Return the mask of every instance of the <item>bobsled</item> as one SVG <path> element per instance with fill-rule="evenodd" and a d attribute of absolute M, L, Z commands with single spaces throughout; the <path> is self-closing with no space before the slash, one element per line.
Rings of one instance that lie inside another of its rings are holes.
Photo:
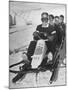
<path fill-rule="evenodd" d="M 24 62 L 22 59 L 22 61 L 17 63 L 10 66 L 9 68 L 11 68 L 22 63 L 24 63 L 24 66 L 26 66 L 26 70 L 25 67 L 24 69 L 22 65 L 22 67 L 23 68 L 18 71 L 12 70 L 8 70 L 12 73 L 15 73 L 16 75 L 12 80 L 13 83 L 16 83 L 18 80 L 23 79 L 24 79 L 25 75 L 28 73 L 36 73 L 36 77 L 37 75 L 39 72 L 39 71 L 43 72 L 44 71 L 50 70 L 52 73 L 52 75 L 49 81 L 51 84 L 54 80 L 55 81 L 56 72 L 59 64 L 59 60 L 60 56 L 58 53 L 59 53 L 60 47 L 56 50 L 52 60 L 52 62 L 50 65 L 49 61 L 42 69 L 42 65 L 39 69 L 39 67 L 41 64 L 43 60 L 43 59 L 46 60 L 45 57 L 48 57 L 47 53 L 46 55 L 47 48 L 46 41 L 47 43 L 48 39 L 42 40 L 44 39 L 39 39 L 37 42 L 34 53 L 31 57 L 32 58 L 31 62 L 26 62 L 29 61 L 28 59 L 25 63 L 25 59 Z M 52 32 L 52 34 L 54 33 L 56 32 Z"/>

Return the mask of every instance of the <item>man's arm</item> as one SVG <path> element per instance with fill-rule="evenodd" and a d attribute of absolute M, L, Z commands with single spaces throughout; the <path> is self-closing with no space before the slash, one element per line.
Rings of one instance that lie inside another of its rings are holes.
<path fill-rule="evenodd" d="M 34 40 L 39 40 L 40 39 L 39 34 L 39 27 L 38 25 L 35 32 L 33 32 L 33 36 Z"/>

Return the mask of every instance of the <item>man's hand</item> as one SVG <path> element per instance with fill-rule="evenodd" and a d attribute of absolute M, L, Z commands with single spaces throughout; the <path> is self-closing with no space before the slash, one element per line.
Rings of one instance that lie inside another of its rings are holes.
<path fill-rule="evenodd" d="M 33 36 L 38 36 L 38 32 L 35 31 L 33 34 Z"/>
<path fill-rule="evenodd" d="M 48 40 L 51 41 L 53 41 L 54 37 L 52 36 L 48 36 Z"/>
<path fill-rule="evenodd" d="M 44 33 L 45 38 L 47 35 L 47 33 Z"/>

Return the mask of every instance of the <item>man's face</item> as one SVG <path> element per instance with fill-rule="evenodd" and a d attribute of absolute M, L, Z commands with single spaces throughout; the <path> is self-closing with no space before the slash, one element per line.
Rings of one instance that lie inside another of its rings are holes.
<path fill-rule="evenodd" d="M 59 22 L 59 18 L 55 18 L 55 24 L 57 24 L 58 26 Z"/>
<path fill-rule="evenodd" d="M 48 21 L 48 15 L 44 14 L 44 16 L 43 14 L 41 18 L 42 22 L 43 23 L 47 23 Z"/>
<path fill-rule="evenodd" d="M 64 20 L 64 18 L 63 17 L 59 17 L 59 21 L 61 24 Z"/>
<path fill-rule="evenodd" d="M 53 19 L 50 15 L 49 17 L 49 21 L 52 22 L 53 20 Z"/>

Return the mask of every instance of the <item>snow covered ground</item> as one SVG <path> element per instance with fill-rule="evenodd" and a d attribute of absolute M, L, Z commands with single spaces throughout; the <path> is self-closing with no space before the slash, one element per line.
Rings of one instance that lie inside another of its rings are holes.
<path fill-rule="evenodd" d="M 50 14 L 58 15 L 63 14 L 65 17 L 65 7 L 64 5 L 60 5 L 44 4 L 32 3 L 14 2 L 10 2 L 10 13 L 13 17 L 16 16 L 16 25 L 9 29 L 9 51 L 13 53 L 9 55 L 9 65 L 11 65 L 22 60 L 22 53 L 25 51 L 29 44 L 32 39 L 32 35 L 35 30 L 36 30 L 36 26 L 41 23 L 40 16 L 43 11 L 47 11 Z M 9 84 L 10 82 L 10 88 L 17 88 L 32 87 L 47 86 L 64 85 L 66 84 L 66 68 L 64 67 L 65 68 L 60 68 L 59 70 L 58 77 L 57 81 L 53 83 L 50 85 L 49 83 L 49 79 L 51 75 L 51 72 L 49 71 L 41 73 L 43 72 L 41 72 L 39 73 L 37 79 L 37 83 L 36 80 L 36 75 L 35 73 L 31 73 L 27 74 L 25 78 L 20 82 L 16 83 L 18 84 L 14 84 L 12 83 L 12 79 L 15 75 L 16 74 L 9 73 L 10 77 Z M 61 51 L 60 51 L 62 59 L 64 59 L 65 55 L 65 48 Z M 17 70 L 19 69 L 17 65 L 16 67 L 14 67 L 11 69 Z M 17 54 L 16 52 L 17 50 Z"/>

